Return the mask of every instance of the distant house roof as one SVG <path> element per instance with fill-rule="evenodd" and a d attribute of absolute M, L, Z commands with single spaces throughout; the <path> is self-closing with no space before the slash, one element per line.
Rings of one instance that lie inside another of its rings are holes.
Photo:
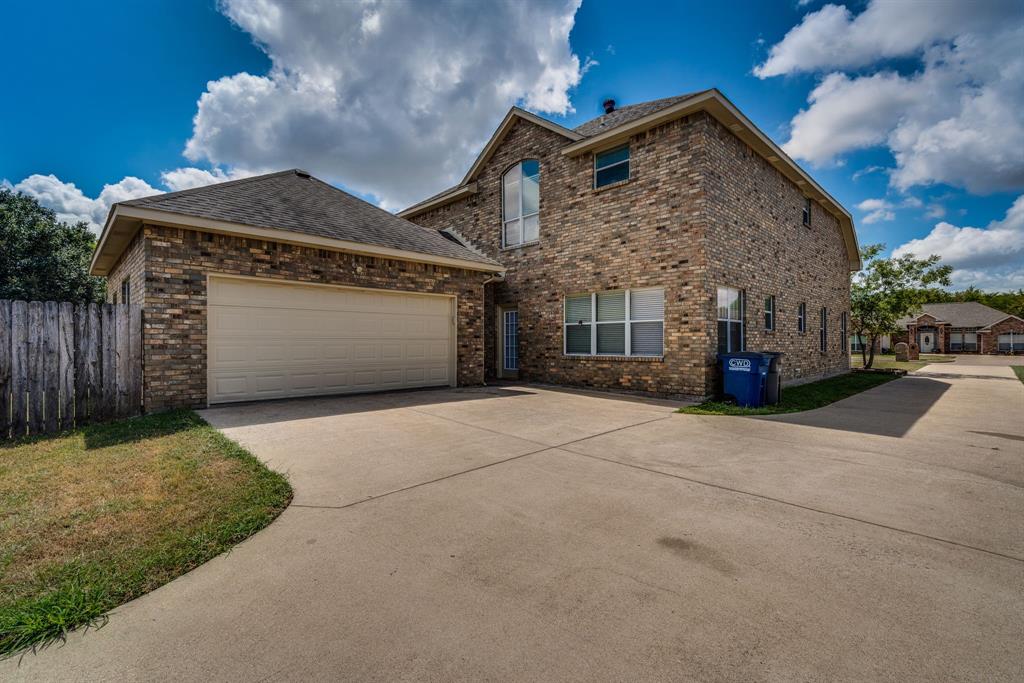
<path fill-rule="evenodd" d="M 426 256 L 425 261 L 443 259 L 484 266 L 483 270 L 501 270 L 499 263 L 443 236 L 436 230 L 417 225 L 345 192 L 298 169 L 284 171 L 122 202 L 112 208 L 93 262 L 93 270 L 99 274 L 113 266 L 120 252 L 113 243 L 105 244 L 117 217 L 146 220 L 158 213 L 166 218 L 203 219 L 233 226 L 247 226 L 320 238 L 322 246 L 344 249 L 344 245 L 359 245 L 386 250 L 382 255 L 402 258 L 401 254 Z"/>
<path fill-rule="evenodd" d="M 905 327 L 914 322 L 922 315 L 929 315 L 940 322 L 947 323 L 953 327 L 974 328 L 984 328 L 1012 316 L 1006 313 L 977 302 L 955 302 L 953 303 L 936 303 L 923 305 L 921 310 L 915 314 L 904 318 L 899 321 L 900 326 Z"/>

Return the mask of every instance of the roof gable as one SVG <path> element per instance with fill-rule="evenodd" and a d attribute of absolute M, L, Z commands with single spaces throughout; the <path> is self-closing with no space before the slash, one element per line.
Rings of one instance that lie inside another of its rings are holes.
<path fill-rule="evenodd" d="M 508 134 L 518 118 L 542 127 L 562 136 L 569 141 L 575 142 L 584 139 L 583 135 L 516 107 L 512 107 L 493 134 L 458 186 L 463 186 L 475 179 L 481 169 L 493 155 L 500 144 Z"/>

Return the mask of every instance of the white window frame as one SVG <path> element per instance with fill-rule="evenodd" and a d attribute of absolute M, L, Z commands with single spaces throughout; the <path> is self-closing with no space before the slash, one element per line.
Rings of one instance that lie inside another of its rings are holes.
<path fill-rule="evenodd" d="M 540 201 L 538 196 L 538 204 L 537 211 L 525 214 L 524 209 L 525 196 L 523 178 L 523 164 L 527 161 L 536 161 L 538 165 L 538 195 L 540 182 L 540 162 L 536 159 L 523 159 L 508 169 L 501 177 L 502 202 L 501 207 L 501 240 L 502 248 L 511 248 L 534 243 L 539 241 L 540 225 L 539 215 Z M 513 218 L 507 219 L 505 210 L 507 199 L 505 195 L 505 180 L 511 174 L 517 174 L 517 181 L 519 188 L 519 200 L 518 215 Z M 529 240 L 525 240 L 525 219 L 537 216 L 538 236 Z M 519 223 L 520 242 L 509 243 L 507 239 L 507 226 L 514 223 Z"/>
<path fill-rule="evenodd" d="M 591 319 L 588 323 L 590 327 L 590 353 L 570 353 L 567 347 L 568 337 L 567 328 L 580 323 L 565 322 L 565 315 L 568 299 L 585 296 L 585 294 L 566 295 L 563 299 L 563 355 L 574 357 L 633 357 L 660 358 L 664 356 L 665 343 L 664 314 L 659 318 L 631 319 L 631 293 L 643 291 L 661 291 L 664 305 L 664 287 L 649 287 L 623 290 L 610 290 L 590 293 Z M 662 354 L 633 354 L 631 347 L 633 323 L 648 323 L 659 321 L 662 325 Z M 604 324 L 622 324 L 625 323 L 625 336 L 624 353 L 597 353 L 597 326 Z M 610 294 L 624 291 L 625 299 L 625 320 L 597 321 L 597 294 Z"/>
<path fill-rule="evenodd" d="M 849 340 L 848 329 L 847 312 L 842 310 L 840 320 L 841 338 L 845 340 Z M 845 356 L 848 350 L 848 345 L 844 343 L 842 352 Z"/>
<path fill-rule="evenodd" d="M 746 327 L 745 323 L 746 303 L 746 291 L 741 288 L 722 286 L 716 287 L 716 336 L 719 322 L 726 322 L 727 334 L 729 329 L 729 323 L 739 323 L 740 334 L 739 347 L 740 351 L 746 351 Z M 736 291 L 738 293 L 740 310 L 738 319 L 734 319 L 730 317 L 722 318 L 718 316 L 718 308 L 717 299 L 718 289 L 724 289 Z M 716 349 L 720 340 L 716 338 Z M 727 347 L 732 345 L 727 343 Z"/>
<path fill-rule="evenodd" d="M 822 354 L 827 353 L 828 329 L 828 314 L 827 307 L 821 307 L 819 313 L 820 318 L 819 329 L 819 349 Z"/>
<path fill-rule="evenodd" d="M 804 197 L 804 204 L 802 210 L 802 222 L 804 226 L 811 227 L 812 203 L 812 199 L 808 197 Z"/>
<path fill-rule="evenodd" d="M 769 295 L 764 298 L 765 303 L 764 308 L 764 331 L 774 331 L 776 328 L 776 299 L 774 295 Z"/>
<path fill-rule="evenodd" d="M 122 281 L 121 286 L 121 299 L 124 304 L 130 304 L 130 276 L 126 276 Z"/>
<path fill-rule="evenodd" d="M 631 159 L 631 148 L 629 144 L 618 146 L 598 152 L 594 153 L 593 189 L 598 189 L 601 187 L 606 187 L 621 182 L 625 182 L 631 179 L 632 167 L 629 166 Z M 598 172 L 618 166 L 627 164 L 627 178 L 600 186 L 597 183 Z M 627 154 L 625 159 L 605 166 L 598 167 L 598 158 L 603 155 L 618 151 L 626 148 Z"/>
<path fill-rule="evenodd" d="M 797 325 L 798 333 L 802 334 L 806 333 L 806 302 L 801 302 L 798 304 Z"/>

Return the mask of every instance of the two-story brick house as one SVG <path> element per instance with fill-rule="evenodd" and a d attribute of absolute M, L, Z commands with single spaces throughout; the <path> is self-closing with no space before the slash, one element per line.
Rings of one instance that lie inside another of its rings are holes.
<path fill-rule="evenodd" d="M 783 381 L 802 381 L 847 371 L 849 274 L 861 266 L 850 214 L 715 90 L 617 108 L 609 101 L 605 115 L 570 130 L 516 108 L 509 112 L 459 185 L 403 211 L 398 215 L 443 232 L 507 267 L 503 280 L 487 287 L 484 310 L 485 376 L 672 394 L 707 395 L 714 387 L 716 352 L 742 349 L 784 352 Z"/>
<path fill-rule="evenodd" d="M 119 203 L 110 210 L 90 270 L 108 278 L 108 299 L 143 306 L 143 394 L 147 410 L 259 399 L 437 386 L 477 385 L 495 377 L 671 394 L 707 395 L 714 388 L 716 351 L 742 349 L 783 351 L 785 380 L 796 381 L 845 372 L 849 271 L 860 267 L 851 216 L 718 92 L 714 90 L 615 109 L 573 131 L 516 108 L 511 110 L 460 184 L 395 216 L 296 169 Z"/>

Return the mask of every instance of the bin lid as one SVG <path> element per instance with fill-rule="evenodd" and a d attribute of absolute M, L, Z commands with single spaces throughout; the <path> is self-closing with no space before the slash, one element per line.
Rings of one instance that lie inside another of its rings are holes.
<path fill-rule="evenodd" d="M 718 353 L 719 358 L 740 358 L 761 359 L 765 354 L 761 352 L 745 351 L 740 352 Z"/>

